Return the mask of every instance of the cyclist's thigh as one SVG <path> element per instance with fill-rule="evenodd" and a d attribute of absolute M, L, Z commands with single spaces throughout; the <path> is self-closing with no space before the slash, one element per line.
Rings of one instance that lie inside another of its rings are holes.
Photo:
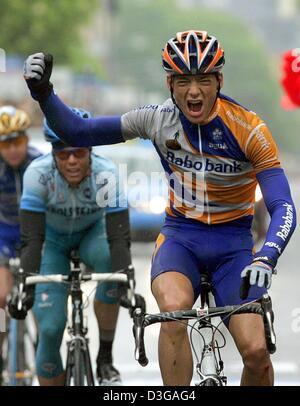
<path fill-rule="evenodd" d="M 80 257 L 84 263 L 88 266 L 93 269 L 94 272 L 101 273 L 111 272 L 111 263 L 109 247 L 106 233 L 105 228 L 105 224 L 101 221 L 97 221 L 86 233 L 82 239 L 80 243 L 79 249 L 80 253 Z"/>
<path fill-rule="evenodd" d="M 152 260 L 151 276 L 152 282 L 152 290 L 158 301 L 165 303 L 175 300 L 176 296 L 180 300 L 189 302 L 191 307 L 199 294 L 200 274 L 199 267 L 195 256 L 192 251 L 187 248 L 183 243 L 170 236 L 160 233 L 157 240 Z M 180 291 L 187 292 L 187 295 L 180 295 Z"/>
<path fill-rule="evenodd" d="M 45 243 L 41 259 L 40 274 L 44 275 L 55 274 L 62 274 L 66 275 L 70 272 L 70 267 L 69 250 L 70 250 L 68 238 L 62 235 L 57 234 L 53 231 L 46 230 L 46 234 Z M 36 292 L 48 292 L 52 290 L 56 292 L 60 291 L 65 292 L 68 287 L 62 284 L 48 283 L 46 284 L 39 284 L 36 288 Z"/>
<path fill-rule="evenodd" d="M 111 261 L 110 252 L 104 225 L 102 221 L 98 221 L 85 235 L 80 244 L 80 256 L 84 263 L 90 267 L 96 273 L 111 273 Z M 118 288 L 119 284 L 115 282 L 102 282 L 98 284 L 95 296 L 95 299 L 106 304 L 115 304 L 118 302 L 121 292 Z"/>
<path fill-rule="evenodd" d="M 235 315 L 231 316 L 229 324 L 229 330 L 240 352 L 243 353 L 243 351 L 250 347 L 266 347 L 265 330 L 264 326 L 263 319 L 260 315 L 254 314 L 242 314 L 240 315 Z"/>
<path fill-rule="evenodd" d="M 54 330 L 63 330 L 66 320 L 66 302 L 68 289 L 68 285 L 53 283 L 41 283 L 36 286 L 35 301 L 33 310 L 39 324 L 39 328 L 45 331 Z M 57 274 L 68 274 L 70 269 L 70 265 L 68 253 L 67 240 L 61 235 L 57 234 L 53 231 L 46 230 L 46 235 L 45 244 L 42 257 L 40 272 L 42 275 Z"/>
<path fill-rule="evenodd" d="M 251 249 L 244 249 L 239 251 L 237 250 L 235 254 L 230 256 L 223 261 L 213 274 L 212 280 L 213 284 L 213 290 L 216 303 L 217 306 L 221 306 L 239 304 L 245 303 L 253 300 L 260 299 L 267 289 L 254 286 L 251 287 L 249 293 L 248 298 L 243 301 L 240 297 L 241 275 L 243 269 L 252 262 L 253 256 Z"/>

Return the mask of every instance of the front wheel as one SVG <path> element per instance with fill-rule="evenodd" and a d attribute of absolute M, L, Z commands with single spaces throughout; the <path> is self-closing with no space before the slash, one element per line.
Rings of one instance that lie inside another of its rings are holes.
<path fill-rule="evenodd" d="M 84 386 L 85 378 L 84 367 L 85 369 L 84 355 L 82 349 L 81 342 L 76 340 L 74 348 L 74 361 L 73 372 L 74 386 Z"/>
<path fill-rule="evenodd" d="M 208 379 L 205 381 L 204 381 L 202 386 L 219 386 L 217 382 L 214 379 L 210 378 Z"/>

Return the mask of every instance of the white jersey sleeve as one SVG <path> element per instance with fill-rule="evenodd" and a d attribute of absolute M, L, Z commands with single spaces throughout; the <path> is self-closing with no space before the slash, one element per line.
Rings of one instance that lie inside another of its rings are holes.
<path fill-rule="evenodd" d="M 135 109 L 121 116 L 121 120 L 122 134 L 124 139 L 128 140 L 136 138 L 149 139 L 153 142 L 156 136 L 164 125 L 165 121 L 176 114 L 175 107 L 171 99 L 169 99 L 162 105 L 148 105 L 141 107 Z"/>

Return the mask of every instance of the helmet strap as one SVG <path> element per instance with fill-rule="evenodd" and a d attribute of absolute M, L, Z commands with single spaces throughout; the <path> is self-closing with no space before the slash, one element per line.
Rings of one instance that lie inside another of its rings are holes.
<path fill-rule="evenodd" d="M 171 75 L 170 90 L 171 98 L 175 106 L 181 111 L 181 110 L 177 104 L 174 96 L 173 89 L 173 78 Z"/>

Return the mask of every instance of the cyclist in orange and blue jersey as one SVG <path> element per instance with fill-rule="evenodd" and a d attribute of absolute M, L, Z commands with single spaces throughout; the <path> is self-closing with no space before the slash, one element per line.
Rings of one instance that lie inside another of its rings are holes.
<path fill-rule="evenodd" d="M 248 277 L 251 287 L 248 300 L 259 300 L 271 284 L 272 273 L 279 257 L 290 239 L 296 224 L 296 216 L 288 182 L 279 161 L 277 147 L 265 122 L 253 112 L 242 106 L 234 100 L 220 93 L 224 79 L 221 71 L 225 62 L 224 53 L 217 39 L 206 32 L 193 30 L 178 33 L 166 43 L 162 55 L 163 67 L 167 74 L 167 84 L 172 96 L 161 105 L 146 105 L 120 116 L 82 120 L 71 113 L 54 92 L 50 79 L 53 61 L 52 56 L 39 53 L 29 56 L 25 63 L 24 75 L 33 98 L 37 100 L 52 127 L 58 132 L 63 140 L 74 146 L 104 145 L 118 143 L 138 137 L 152 140 L 169 181 L 169 200 L 165 223 L 157 240 L 152 263 L 152 290 L 161 311 L 170 311 L 192 307 L 199 294 L 201 272 L 209 272 L 217 306 L 244 303 L 239 294 L 241 278 Z M 252 314 L 231 316 L 228 326 L 243 360 L 244 368 L 241 381 L 241 385 L 273 385 L 273 368 L 266 345 L 263 322 L 260 316 Z M 161 326 L 159 342 L 159 358 L 163 382 L 167 385 L 188 385 L 192 377 L 192 357 L 186 327 L 178 323 L 166 323 Z M 271 220 L 263 246 L 257 254 L 252 253 L 253 242 L 251 232 L 256 186 L 259 183 Z"/>

